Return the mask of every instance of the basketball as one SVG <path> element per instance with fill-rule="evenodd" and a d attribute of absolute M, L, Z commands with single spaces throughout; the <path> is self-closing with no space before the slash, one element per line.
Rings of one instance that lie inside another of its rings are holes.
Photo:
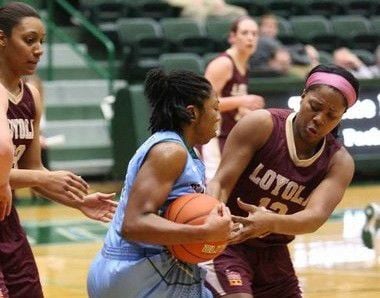
<path fill-rule="evenodd" d="M 168 207 L 165 214 L 165 218 L 174 222 L 184 224 L 199 225 L 203 224 L 208 215 L 211 211 L 219 202 L 217 199 L 208 195 L 199 193 L 190 194 L 184 195 L 174 200 Z M 167 246 L 168 249 L 174 257 L 184 262 L 194 264 L 210 260 L 216 257 L 226 248 L 226 242 L 204 242 L 202 243 L 197 243 L 179 244 Z"/>

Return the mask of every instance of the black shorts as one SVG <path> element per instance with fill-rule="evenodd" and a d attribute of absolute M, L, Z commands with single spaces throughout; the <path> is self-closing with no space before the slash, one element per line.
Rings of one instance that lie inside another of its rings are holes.
<path fill-rule="evenodd" d="M 223 253 L 207 265 L 206 285 L 213 293 L 214 297 L 219 297 L 230 294 L 245 293 L 250 294 L 257 298 L 290 297 L 302 297 L 297 278 L 292 264 L 287 246 L 253 247 L 239 244 L 228 246 Z"/>
<path fill-rule="evenodd" d="M 0 222 L 0 297 L 23 298 L 39 298 L 43 297 L 42 289 L 37 268 L 33 254 L 25 233 L 20 224 L 17 212 L 13 205 L 10 215 Z"/>

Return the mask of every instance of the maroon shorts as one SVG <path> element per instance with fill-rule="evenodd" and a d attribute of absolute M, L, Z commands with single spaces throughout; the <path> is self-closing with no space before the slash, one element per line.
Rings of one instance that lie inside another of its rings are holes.
<path fill-rule="evenodd" d="M 28 242 L 24 231 L 20 224 L 17 212 L 13 205 L 11 213 L 4 221 L 0 221 L 0 297 L 22 298 L 26 297 L 31 298 L 41 298 L 43 295 L 37 268 L 31 248 Z"/>
<path fill-rule="evenodd" d="M 302 297 L 297 278 L 292 264 L 287 246 L 257 247 L 251 247 L 241 244 L 228 246 L 224 253 L 207 265 L 206 285 L 213 293 L 215 298 L 230 294 L 245 293 L 253 295 L 255 298 L 292 297 Z"/>

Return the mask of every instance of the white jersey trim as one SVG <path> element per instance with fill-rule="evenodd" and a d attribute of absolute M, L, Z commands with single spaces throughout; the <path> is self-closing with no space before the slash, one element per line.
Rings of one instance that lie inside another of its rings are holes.
<path fill-rule="evenodd" d="M 289 115 L 286 120 L 286 124 L 285 128 L 286 132 L 286 137 L 289 154 L 292 160 L 296 166 L 301 167 L 307 167 L 311 165 L 319 158 L 323 151 L 324 151 L 326 142 L 326 138 L 324 138 L 323 143 L 321 147 L 311 158 L 307 159 L 300 159 L 297 154 L 296 148 L 294 140 L 293 127 L 293 120 L 296 115 L 295 111 Z"/>

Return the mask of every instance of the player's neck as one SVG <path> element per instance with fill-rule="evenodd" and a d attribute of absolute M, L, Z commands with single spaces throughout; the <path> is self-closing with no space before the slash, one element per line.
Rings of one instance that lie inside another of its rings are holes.
<path fill-rule="evenodd" d="M 245 56 L 239 54 L 234 48 L 231 48 L 226 51 L 226 52 L 233 60 L 236 66 L 240 73 L 245 74 L 247 69 L 247 60 L 245 57 Z"/>
<path fill-rule="evenodd" d="M 0 73 L 0 82 L 6 89 L 10 94 L 17 96 L 21 91 L 20 78 L 17 76 L 13 75 L 10 73 L 8 74 L 5 68 Z"/>
<path fill-rule="evenodd" d="M 246 67 L 247 61 L 248 61 L 250 56 L 240 51 L 235 47 L 230 47 L 226 52 L 232 57 L 233 57 L 236 62 L 240 65 L 244 67 Z"/>
<path fill-rule="evenodd" d="M 196 145 L 189 139 L 191 139 L 187 133 L 185 132 L 183 132 L 180 136 L 188 151 L 193 158 L 197 158 L 197 155 L 193 147 Z"/>

